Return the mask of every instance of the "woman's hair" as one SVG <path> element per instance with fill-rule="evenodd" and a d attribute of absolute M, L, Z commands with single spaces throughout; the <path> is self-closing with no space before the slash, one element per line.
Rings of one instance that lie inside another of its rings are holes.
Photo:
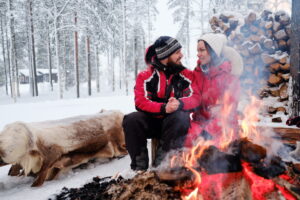
<path fill-rule="evenodd" d="M 203 41 L 206 49 L 208 52 L 211 58 L 210 64 L 213 66 L 216 66 L 219 62 L 221 59 L 221 58 L 217 56 L 217 55 L 213 49 L 211 47 L 205 40 L 200 39 L 199 38 L 198 43 L 201 41 Z"/>

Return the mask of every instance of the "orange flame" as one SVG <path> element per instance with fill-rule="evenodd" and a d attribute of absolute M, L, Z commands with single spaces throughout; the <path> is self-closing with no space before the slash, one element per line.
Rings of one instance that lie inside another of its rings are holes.
<path fill-rule="evenodd" d="M 186 195 L 182 196 L 182 199 L 187 200 L 202 200 L 205 195 L 200 193 L 201 187 L 201 173 L 194 169 L 199 167 L 197 160 L 201 157 L 203 153 L 209 146 L 214 145 L 224 151 L 232 141 L 238 137 L 246 137 L 251 140 L 259 137 L 259 133 L 257 130 L 257 122 L 259 121 L 258 117 L 259 111 L 262 106 L 262 102 L 255 97 L 250 95 L 251 102 L 244 110 L 244 116 L 240 123 L 241 126 L 239 131 L 237 130 L 238 124 L 233 124 L 238 122 L 235 117 L 236 107 L 233 103 L 231 96 L 229 92 L 225 92 L 224 97 L 220 103 L 221 109 L 216 113 L 218 118 L 220 122 L 219 127 L 220 125 L 222 131 L 220 137 L 213 140 L 204 140 L 203 138 L 199 138 L 197 144 L 193 147 L 187 152 L 183 152 L 181 156 L 182 161 L 185 167 L 187 168 L 194 174 L 195 178 L 192 185 L 196 188 Z M 175 157 L 172 161 L 172 165 L 174 165 Z M 182 187 L 182 191 L 185 191 Z"/>
<path fill-rule="evenodd" d="M 232 123 L 233 119 L 233 113 L 235 113 L 235 108 L 232 102 L 231 95 L 227 90 L 224 95 L 223 103 L 221 111 L 221 121 L 222 133 L 219 146 L 221 149 L 225 149 L 232 140 L 233 142 L 234 137 L 235 137 L 234 133 L 235 133 L 234 127 Z"/>
<path fill-rule="evenodd" d="M 246 137 L 250 140 L 251 140 L 260 136 L 259 132 L 257 130 L 257 122 L 259 121 L 258 116 L 259 108 L 261 108 L 263 103 L 256 98 L 257 97 L 251 96 L 251 103 L 247 106 L 246 107 L 244 111 L 244 118 L 241 123 L 241 129 L 239 134 L 242 138 Z"/>

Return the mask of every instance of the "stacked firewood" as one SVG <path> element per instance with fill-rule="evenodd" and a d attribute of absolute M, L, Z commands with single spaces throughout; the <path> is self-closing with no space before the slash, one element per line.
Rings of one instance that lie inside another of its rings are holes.
<path fill-rule="evenodd" d="M 290 58 L 289 54 L 291 41 L 290 42 L 291 30 L 291 21 L 290 17 L 286 12 L 280 11 L 273 13 L 270 11 L 264 10 L 260 16 L 253 12 L 250 12 L 244 19 L 240 19 L 232 15 L 222 15 L 212 17 L 209 22 L 213 31 L 223 33 L 227 36 L 229 45 L 233 47 L 242 55 L 244 62 L 244 72 L 241 78 L 242 84 L 244 89 L 251 89 L 252 93 L 258 94 L 261 98 L 272 97 L 276 97 L 279 102 L 283 102 L 282 106 L 276 107 L 269 106 L 268 113 L 273 114 L 280 112 L 287 114 L 286 108 L 288 97 L 288 87 L 290 75 Z"/>

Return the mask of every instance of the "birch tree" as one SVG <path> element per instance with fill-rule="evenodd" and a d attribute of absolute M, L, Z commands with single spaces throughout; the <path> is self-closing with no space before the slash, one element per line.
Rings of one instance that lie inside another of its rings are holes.
<path fill-rule="evenodd" d="M 17 100 L 17 76 L 17 67 L 16 60 L 15 41 L 15 35 L 14 22 L 14 18 L 12 4 L 12 0 L 7 0 L 7 8 L 9 18 L 8 22 L 9 32 L 10 37 L 9 44 L 10 50 L 9 48 L 10 54 L 10 58 L 9 62 L 10 62 L 11 69 L 10 74 L 11 72 L 11 79 L 12 79 L 11 83 L 12 93 L 12 97 L 15 103 Z"/>

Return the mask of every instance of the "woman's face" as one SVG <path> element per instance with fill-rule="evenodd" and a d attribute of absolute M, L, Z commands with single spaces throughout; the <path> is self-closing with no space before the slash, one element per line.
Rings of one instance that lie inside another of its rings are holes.
<path fill-rule="evenodd" d="M 199 59 L 200 60 L 202 65 L 208 64 L 211 60 L 211 57 L 207 49 L 206 49 L 204 41 L 199 41 L 197 47 L 197 55 Z"/>

